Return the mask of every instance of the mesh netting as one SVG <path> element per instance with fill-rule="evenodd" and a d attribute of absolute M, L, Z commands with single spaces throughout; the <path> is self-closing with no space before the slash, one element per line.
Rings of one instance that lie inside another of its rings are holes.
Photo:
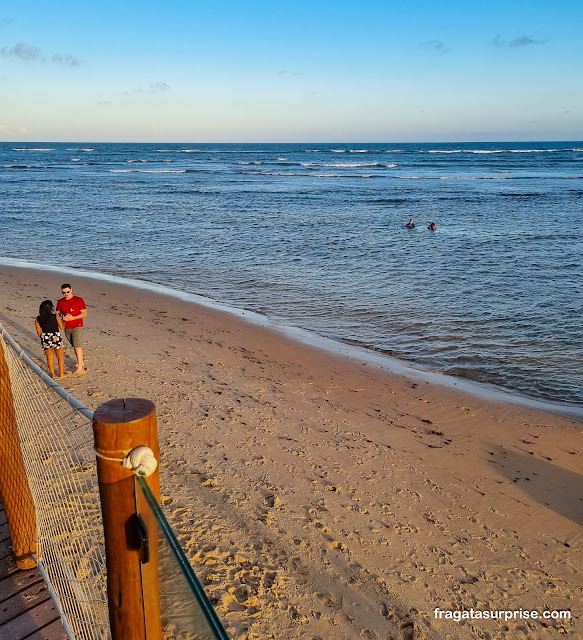
<path fill-rule="evenodd" d="M 63 620 L 71 637 L 86 640 L 105 640 L 110 637 L 106 585 L 106 570 L 103 531 L 92 431 L 92 411 L 78 402 L 33 363 L 0 324 L 0 341 L 8 371 L 16 420 L 25 468 L 36 511 L 36 546 L 40 569 L 46 576 L 61 610 Z"/>

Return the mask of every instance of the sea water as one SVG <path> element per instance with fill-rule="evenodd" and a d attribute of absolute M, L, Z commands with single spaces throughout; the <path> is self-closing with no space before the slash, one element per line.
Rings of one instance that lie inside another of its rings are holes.
<path fill-rule="evenodd" d="M 486 383 L 532 398 L 583 407 L 583 142 L 549 143 L 309 144 L 142 144 L 1 143 L 0 147 L 0 256 L 89 270 L 156 283 L 266 315 L 269 319 L 400 359 L 412 366 Z M 411 217 L 417 225 L 411 231 L 404 226 Z M 437 231 L 426 228 L 434 221 Z"/>

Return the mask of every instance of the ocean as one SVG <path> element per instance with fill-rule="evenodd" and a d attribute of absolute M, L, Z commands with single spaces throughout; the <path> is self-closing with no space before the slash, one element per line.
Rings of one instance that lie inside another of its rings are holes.
<path fill-rule="evenodd" d="M 81 269 L 150 282 L 265 315 L 269 320 L 394 358 L 416 369 L 433 371 L 503 389 L 522 397 L 583 409 L 583 142 L 525 143 L 337 144 L 184 144 L 0 143 L 0 257 Z M 415 229 L 404 227 L 412 217 Z M 434 221 L 437 231 L 426 228 Z"/>

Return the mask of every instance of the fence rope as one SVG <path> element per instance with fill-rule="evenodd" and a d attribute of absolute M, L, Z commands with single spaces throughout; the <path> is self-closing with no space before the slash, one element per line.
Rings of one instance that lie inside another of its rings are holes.
<path fill-rule="evenodd" d="M 72 640 L 110 640 L 106 579 L 105 551 L 92 428 L 93 412 L 62 388 L 36 365 L 0 324 L 0 337 L 9 374 L 19 436 L 26 472 L 36 509 L 37 560 L 42 573 L 56 599 L 67 633 Z"/>

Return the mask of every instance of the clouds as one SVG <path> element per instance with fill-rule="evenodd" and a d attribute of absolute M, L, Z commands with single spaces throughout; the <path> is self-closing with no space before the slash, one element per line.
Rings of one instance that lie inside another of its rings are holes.
<path fill-rule="evenodd" d="M 431 41 L 426 41 L 419 44 L 419 48 L 427 52 L 443 55 L 450 51 L 449 47 L 447 47 L 443 41 L 439 40 L 429 40 Z"/>
<path fill-rule="evenodd" d="M 78 66 L 82 63 L 78 57 L 67 54 L 56 53 L 49 57 L 45 56 L 40 48 L 21 41 L 10 47 L 2 47 L 0 50 L 0 56 L 7 58 L 14 58 L 26 62 L 36 62 L 43 63 L 48 62 L 59 65 L 69 67 L 74 67 Z"/>
<path fill-rule="evenodd" d="M 498 34 L 490 42 L 493 46 L 503 48 L 515 48 L 528 47 L 547 44 L 545 40 L 541 40 L 529 35 L 518 36 L 512 39 L 507 40 Z M 427 53 L 442 55 L 449 53 L 452 50 L 441 40 L 436 39 L 426 41 L 419 43 L 418 48 Z"/>
<path fill-rule="evenodd" d="M 65 55 L 57 53 L 53 55 L 51 61 L 57 64 L 61 64 L 62 65 L 71 67 L 80 66 L 81 62 L 79 58 L 71 55 Z"/>
<path fill-rule="evenodd" d="M 15 20 L 14 18 L 6 17 L 0 19 L 0 31 L 1 31 L 13 23 Z"/>
<path fill-rule="evenodd" d="M 536 45 L 541 45 L 546 43 L 546 41 L 538 40 L 531 36 L 520 36 L 508 41 L 504 39 L 499 35 L 496 35 L 492 42 L 493 45 L 499 47 L 508 47 L 512 48 L 521 47 L 526 47 Z"/>
<path fill-rule="evenodd" d="M 287 69 L 283 68 L 285 69 L 282 69 L 277 73 L 278 77 L 283 78 L 292 78 L 299 77 L 303 75 L 303 73 L 295 71 L 291 71 Z"/>
<path fill-rule="evenodd" d="M 127 94 L 131 93 L 138 94 L 157 94 L 164 93 L 170 90 L 170 85 L 163 81 L 158 81 L 151 84 L 144 88 L 142 87 L 136 88 L 130 91 L 123 92 Z"/>
<path fill-rule="evenodd" d="M 44 61 L 41 50 L 37 47 L 31 46 L 24 42 L 19 42 L 11 47 L 4 47 L 0 50 L 0 54 L 4 57 L 13 57 L 25 61 Z"/>

